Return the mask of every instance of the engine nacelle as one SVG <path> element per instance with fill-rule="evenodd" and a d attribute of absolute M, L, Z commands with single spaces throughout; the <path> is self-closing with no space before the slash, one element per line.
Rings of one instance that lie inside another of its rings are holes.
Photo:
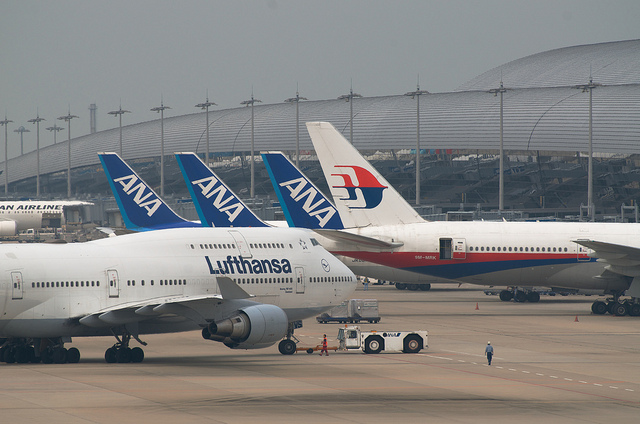
<path fill-rule="evenodd" d="M 252 349 L 268 347 L 280 340 L 286 335 L 288 327 L 288 319 L 285 312 L 280 308 L 274 305 L 260 304 L 241 308 L 237 314 L 227 319 L 212 323 L 207 327 L 209 339 L 222 342 L 228 347 L 236 349 Z"/>
<path fill-rule="evenodd" d="M 14 236 L 18 234 L 17 224 L 16 221 L 0 221 L 0 236 L 6 237 L 7 236 Z"/>

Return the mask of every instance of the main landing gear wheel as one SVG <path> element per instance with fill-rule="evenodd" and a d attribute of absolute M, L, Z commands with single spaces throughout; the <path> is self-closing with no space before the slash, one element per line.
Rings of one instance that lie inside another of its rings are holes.
<path fill-rule="evenodd" d="M 104 355 L 106 363 L 141 363 L 144 359 L 144 352 L 142 348 L 138 347 L 130 348 L 129 343 L 132 337 L 141 344 L 146 346 L 145 342 L 141 341 L 138 337 L 127 332 L 125 332 L 120 339 L 114 332 L 113 334 L 116 338 L 118 342 L 106 350 Z"/>
<path fill-rule="evenodd" d="M 593 303 L 591 307 L 592 312 L 597 315 L 603 315 L 608 311 L 608 307 L 606 303 L 598 300 L 598 301 L 593 302 Z"/>
<path fill-rule="evenodd" d="M 280 353 L 284 355 L 291 355 L 295 353 L 296 351 L 296 344 L 293 340 L 289 339 L 284 339 L 279 343 L 278 348 Z"/>
<path fill-rule="evenodd" d="M 538 292 L 532 291 L 526 294 L 526 300 L 532 303 L 536 303 L 540 301 L 540 295 Z"/>
<path fill-rule="evenodd" d="M 527 295 L 524 291 L 520 290 L 517 290 L 514 296 L 514 300 L 517 302 L 521 303 L 526 301 L 527 299 Z"/>
<path fill-rule="evenodd" d="M 503 301 L 508 301 L 512 300 L 513 296 L 513 294 L 511 291 L 507 290 L 502 290 L 499 295 L 500 300 Z"/>
<path fill-rule="evenodd" d="M 624 302 L 615 302 L 611 309 L 612 314 L 616 315 L 617 316 L 623 316 L 627 315 L 628 311 L 627 304 Z"/>

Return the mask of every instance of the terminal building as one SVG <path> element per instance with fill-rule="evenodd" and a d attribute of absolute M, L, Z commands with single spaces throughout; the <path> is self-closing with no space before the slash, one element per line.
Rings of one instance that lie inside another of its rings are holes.
<path fill-rule="evenodd" d="M 504 205 L 507 218 L 547 217 L 562 219 L 578 217 L 587 202 L 587 156 L 591 121 L 594 165 L 593 195 L 597 220 L 620 219 L 621 211 L 636 220 L 640 187 L 640 39 L 561 48 L 528 56 L 496 67 L 480 75 L 451 92 L 411 96 L 404 93 L 379 97 L 353 97 L 350 102 L 340 99 L 299 101 L 299 142 L 301 153 L 301 167 L 320 188 L 327 188 L 303 122 L 310 121 L 329 121 L 369 158 L 410 203 L 416 204 L 415 156 L 417 147 L 417 100 L 420 104 L 420 214 L 439 219 L 448 212 L 460 215 L 482 211 L 489 214 L 498 209 L 500 121 L 500 95 L 503 101 L 504 185 Z M 243 197 L 249 198 L 252 107 L 209 111 L 209 162 L 228 185 Z M 285 102 L 253 105 L 254 142 L 257 162 L 254 205 L 266 219 L 278 218 L 277 200 L 258 152 L 280 150 L 296 155 L 296 103 Z M 198 219 L 188 200 L 188 193 L 172 152 L 191 151 L 206 156 L 206 115 L 201 113 L 164 117 L 165 198 L 185 218 Z M 96 152 L 119 151 L 119 128 L 115 128 L 71 139 L 71 190 L 73 198 L 100 201 L 112 196 Z M 161 121 L 157 120 L 122 127 L 123 157 L 160 194 Z M 41 199 L 66 197 L 67 190 L 67 140 L 40 150 Z M 8 199 L 36 196 L 36 151 L 1 162 L 0 184 L 8 180 Z M 96 222 L 116 206 L 106 201 L 106 209 L 87 218 Z"/>

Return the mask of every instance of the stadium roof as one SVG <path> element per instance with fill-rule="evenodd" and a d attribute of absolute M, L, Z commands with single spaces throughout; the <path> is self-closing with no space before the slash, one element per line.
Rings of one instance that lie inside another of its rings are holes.
<path fill-rule="evenodd" d="M 593 147 L 596 152 L 640 154 L 640 40 L 633 40 L 563 48 L 526 57 L 495 68 L 464 84 L 456 92 L 421 95 L 421 147 L 428 149 L 498 149 L 499 131 L 499 99 L 487 91 L 499 87 L 500 75 L 507 91 L 504 95 L 504 144 L 506 150 L 586 151 L 588 140 L 588 113 L 589 95 L 574 86 L 588 83 L 590 65 L 594 84 L 603 84 L 593 90 Z M 416 144 L 416 99 L 403 95 L 354 98 L 354 143 L 360 150 L 412 149 Z M 255 105 L 255 150 L 295 150 L 295 105 L 290 103 Z M 244 108 L 210 111 L 210 151 L 215 152 L 249 152 L 251 136 L 251 110 Z M 205 152 L 205 114 L 200 113 L 164 118 L 165 153 L 184 151 Z M 349 138 L 350 104 L 341 99 L 300 102 L 300 144 L 302 150 L 313 150 L 304 126 L 304 121 L 330 121 Z M 156 120 L 123 127 L 124 160 L 160 156 L 160 121 Z M 72 139 L 72 168 L 99 166 L 97 151 L 118 151 L 120 131 L 116 128 Z M 66 171 L 68 141 L 40 149 L 40 173 L 45 174 Z M 9 160 L 9 182 L 35 177 L 36 172 L 36 151 Z"/>

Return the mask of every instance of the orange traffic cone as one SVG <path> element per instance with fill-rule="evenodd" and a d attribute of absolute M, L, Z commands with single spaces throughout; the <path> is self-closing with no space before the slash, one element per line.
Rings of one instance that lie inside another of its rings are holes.
<path fill-rule="evenodd" d="M 479 310 L 479 307 L 477 302 L 476 305 L 475 310 Z"/>
<path fill-rule="evenodd" d="M 579 322 L 577 314 L 574 321 L 575 322 Z"/>

